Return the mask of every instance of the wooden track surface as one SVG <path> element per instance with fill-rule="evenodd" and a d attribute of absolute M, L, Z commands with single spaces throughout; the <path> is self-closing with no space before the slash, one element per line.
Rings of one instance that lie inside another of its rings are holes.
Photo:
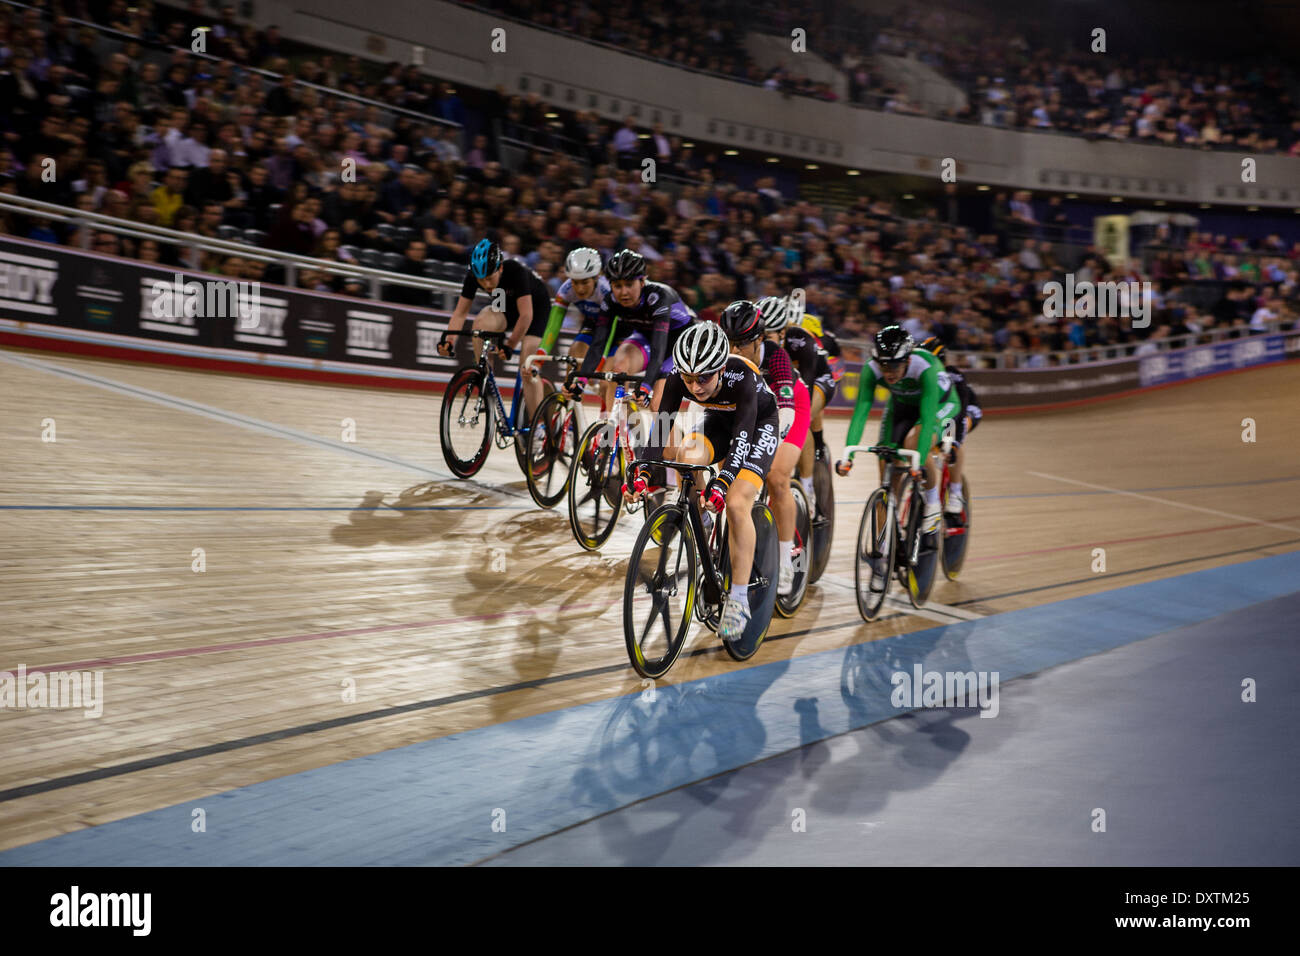
<path fill-rule="evenodd" d="M 573 542 L 563 513 L 533 507 L 511 452 L 494 449 L 476 483 L 447 480 L 436 433 L 440 396 L 277 382 L 21 352 L 0 352 L 0 669 L 103 670 L 105 703 L 99 719 L 75 711 L 0 709 L 0 849 L 264 780 L 435 737 L 634 691 L 641 685 L 625 659 L 620 600 L 631 533 L 617 533 L 602 554 L 585 554 Z M 974 614 L 985 615 L 1295 549 L 1300 542 L 1300 365 L 1292 363 L 1053 413 L 986 419 L 971 441 L 968 468 L 976 498 L 972 548 L 961 581 L 936 583 L 929 617 L 902 610 L 870 626 L 859 619 L 852 595 L 852 542 L 874 467 L 837 481 L 836 549 L 825 578 L 792 621 L 777 620 L 754 665 L 843 646 Z M 680 683 L 736 667 L 711 635 L 697 627 L 669 680 Z M 827 437 L 835 451 L 843 447 L 846 419 L 828 419 Z M 1241 421 L 1256 421 L 1258 442 L 1243 444 Z M 1093 572 L 1093 548 L 1106 549 L 1106 573 Z M 57 441 L 41 441 L 44 419 L 54 419 Z M 355 442 L 343 441 L 343 419 L 355 421 Z M 356 700 L 343 701 L 348 681 L 355 682 Z M 207 569 L 191 570 L 200 547 Z"/>

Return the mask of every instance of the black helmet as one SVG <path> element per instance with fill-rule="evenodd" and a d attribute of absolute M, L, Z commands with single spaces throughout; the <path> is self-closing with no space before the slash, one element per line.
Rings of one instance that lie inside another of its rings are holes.
<path fill-rule="evenodd" d="M 630 249 L 624 249 L 613 255 L 605 265 L 605 275 L 611 280 L 639 278 L 646 276 L 646 266 L 644 257 Z"/>
<path fill-rule="evenodd" d="M 745 300 L 737 300 L 728 305 L 719 317 L 719 324 L 734 345 L 745 345 L 761 337 L 764 332 L 763 320 L 755 303 Z"/>
<path fill-rule="evenodd" d="M 908 359 L 914 347 L 914 341 L 908 332 L 895 324 L 882 329 L 875 335 L 872 346 L 872 358 L 881 366 L 900 364 Z"/>

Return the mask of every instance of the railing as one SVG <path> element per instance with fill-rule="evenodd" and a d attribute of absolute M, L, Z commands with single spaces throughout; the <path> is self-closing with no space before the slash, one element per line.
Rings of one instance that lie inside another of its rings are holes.
<path fill-rule="evenodd" d="M 149 224 L 135 222 L 13 195 L 0 194 L 0 210 L 70 224 L 78 229 L 83 249 L 89 245 L 90 229 L 138 239 L 147 239 L 193 250 L 199 250 L 226 256 L 236 256 L 282 265 L 285 270 L 285 286 L 296 287 L 297 269 L 309 269 L 343 277 L 360 279 L 369 286 L 371 299 L 381 299 L 381 286 L 396 285 L 427 290 L 434 295 L 457 297 L 461 289 L 460 281 L 419 277 L 332 260 L 328 260 L 263 249 L 240 242 L 210 238 Z"/>

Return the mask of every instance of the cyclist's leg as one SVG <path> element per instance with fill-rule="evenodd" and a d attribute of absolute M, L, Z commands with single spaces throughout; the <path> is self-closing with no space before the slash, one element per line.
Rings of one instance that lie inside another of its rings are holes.
<path fill-rule="evenodd" d="M 478 312 L 473 321 L 473 328 L 477 331 L 504 331 L 506 327 L 506 314 L 489 306 Z M 475 338 L 472 343 L 476 363 L 481 356 L 483 344 L 481 340 Z"/>
<path fill-rule="evenodd" d="M 544 393 L 544 384 L 542 378 L 523 374 L 523 386 L 526 415 L 520 418 L 521 427 L 527 427 L 527 423 L 532 421 L 532 415 L 542 400 Z M 541 336 L 534 335 L 529 332 L 522 341 L 519 356 L 520 362 L 537 351 L 541 341 Z"/>
<path fill-rule="evenodd" d="M 752 518 L 752 508 L 761 488 L 762 478 L 746 468 L 729 487 L 726 498 L 726 513 L 732 577 L 731 595 L 734 599 L 747 592 L 749 579 L 752 570 L 756 536 Z"/>

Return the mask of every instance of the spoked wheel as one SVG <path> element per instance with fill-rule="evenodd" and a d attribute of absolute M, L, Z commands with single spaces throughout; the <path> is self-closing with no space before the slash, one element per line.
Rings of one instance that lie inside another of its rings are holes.
<path fill-rule="evenodd" d="M 605 422 L 594 422 L 578 442 L 573 471 L 568 486 L 568 500 L 570 524 L 577 542 L 586 550 L 595 550 L 605 542 L 612 532 L 622 508 L 622 486 L 624 482 L 621 456 L 614 456 L 610 431 Z"/>
<path fill-rule="evenodd" d="M 520 415 L 524 420 L 517 424 L 513 437 L 516 459 L 521 471 L 527 480 L 533 477 L 535 473 L 544 473 L 549 466 L 546 461 L 535 458 L 530 458 L 530 448 L 531 422 L 526 415 L 526 406 L 521 406 Z M 544 392 L 543 402 L 555 391 L 554 386 L 548 381 L 543 380 Z M 522 402 L 522 395 L 519 400 Z"/>
<path fill-rule="evenodd" d="M 493 429 L 492 412 L 486 396 L 482 393 L 483 375 L 477 367 L 463 369 L 454 376 L 444 393 L 441 414 L 440 441 L 444 458 L 449 468 L 457 477 L 468 478 L 477 473 L 485 462 L 490 448 Z"/>
<path fill-rule="evenodd" d="M 812 517 L 809 512 L 808 500 L 800 482 L 796 479 L 791 482 L 791 493 L 795 503 L 794 560 L 794 575 L 793 586 L 790 594 L 785 596 L 777 595 L 774 607 L 776 613 L 781 617 L 788 618 L 794 615 L 801 605 L 806 595 L 811 557 L 811 527 Z"/>
<path fill-rule="evenodd" d="M 579 439 L 576 409 L 573 401 L 559 392 L 552 392 L 539 405 L 529 426 L 527 459 L 533 462 L 533 468 L 525 470 L 529 492 L 535 502 L 541 507 L 552 508 L 565 497 Z"/>
<path fill-rule="evenodd" d="M 924 533 L 923 526 L 925 504 L 924 495 L 918 484 L 913 489 L 908 512 L 905 516 L 905 551 L 900 554 L 898 564 L 900 576 L 908 591 L 909 599 L 914 607 L 921 608 L 927 601 L 934 584 L 939 559 L 938 552 L 938 532 Z"/>
<path fill-rule="evenodd" d="M 753 657 L 767 635 L 774 609 L 779 568 L 779 542 L 774 518 L 766 504 L 756 501 L 752 513 L 756 536 L 754 558 L 750 578 L 748 594 L 751 614 L 751 620 L 741 637 L 735 641 L 723 639 L 724 648 L 734 660 L 743 661 Z M 728 564 L 725 584 L 730 587 L 730 569 Z"/>
<path fill-rule="evenodd" d="M 670 669 L 684 646 L 696 599 L 698 563 L 693 531 L 681 510 L 673 504 L 654 510 L 639 533 L 630 557 L 624 593 L 624 632 L 629 661 L 642 677 L 658 678 Z"/>
<path fill-rule="evenodd" d="M 949 515 L 945 511 L 941 551 L 944 573 L 949 580 L 957 580 L 964 561 L 969 541 L 971 522 L 971 498 L 969 480 L 964 480 L 963 487 L 965 500 L 962 513 L 958 515 Z"/>
<path fill-rule="evenodd" d="M 834 511 L 835 507 L 831 466 L 829 460 L 829 450 L 824 447 L 815 457 L 813 469 L 813 483 L 815 495 L 815 512 L 812 522 L 812 536 L 811 559 L 807 584 L 815 583 L 825 570 L 829 560 L 834 527 Z"/>
<path fill-rule="evenodd" d="M 897 526 L 893 503 L 886 488 L 878 488 L 868 499 L 860 524 L 855 559 L 855 592 L 860 613 L 866 622 L 875 620 L 885 600 L 891 581 L 897 546 Z"/>

